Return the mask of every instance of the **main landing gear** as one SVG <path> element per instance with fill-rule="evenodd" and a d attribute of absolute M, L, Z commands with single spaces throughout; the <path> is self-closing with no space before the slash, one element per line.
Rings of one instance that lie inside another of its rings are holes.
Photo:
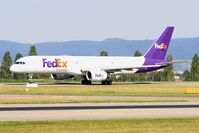
<path fill-rule="evenodd" d="M 104 80 L 106 81 L 102 81 L 101 84 L 104 85 L 112 85 L 112 81 L 110 80 Z"/>
<path fill-rule="evenodd" d="M 92 83 L 92 81 L 86 80 L 82 80 L 81 83 L 83 85 L 91 85 Z M 112 81 L 108 80 L 104 81 L 103 82 L 102 80 L 101 85 L 112 85 Z"/>
<path fill-rule="evenodd" d="M 93 82 L 85 79 L 81 81 L 81 84 L 84 85 L 91 85 L 92 83 Z"/>
<path fill-rule="evenodd" d="M 81 82 L 82 85 L 91 85 L 92 83 L 92 81 L 86 79 L 86 78 L 85 76 Z M 101 85 L 112 85 L 112 81 L 110 80 L 104 80 L 106 81 L 101 81 Z"/>

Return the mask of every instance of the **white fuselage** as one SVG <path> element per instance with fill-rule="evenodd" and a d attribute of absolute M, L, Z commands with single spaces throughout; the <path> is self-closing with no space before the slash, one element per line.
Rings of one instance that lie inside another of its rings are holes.
<path fill-rule="evenodd" d="M 135 57 L 109 56 L 30 56 L 21 58 L 14 63 L 10 68 L 11 71 L 15 73 L 25 73 L 29 74 L 29 80 L 31 80 L 33 74 L 40 73 L 44 73 L 53 74 L 51 75 L 54 79 L 59 80 L 68 79 L 77 75 L 82 75 L 83 80 L 80 82 L 83 84 L 91 84 L 92 81 L 101 81 L 102 85 L 108 85 L 112 84 L 111 77 L 113 75 L 129 74 L 140 73 L 144 73 L 164 68 L 174 63 L 170 61 L 166 61 L 165 58 L 169 45 L 173 33 L 174 27 L 172 26 L 167 27 L 157 40 L 153 43 L 149 49 L 144 55 L 145 56 Z"/>
<path fill-rule="evenodd" d="M 133 68 L 139 67 L 143 65 L 145 60 L 143 56 L 139 57 L 119 57 L 115 56 L 111 57 L 99 56 L 27 56 L 29 57 L 24 57 L 19 59 L 10 69 L 14 72 L 17 73 L 27 73 L 29 74 L 42 73 L 57 74 L 62 73 L 73 75 L 83 75 L 84 73 L 83 74 L 84 71 L 93 70 L 102 70 L 113 69 L 128 68 L 132 67 Z M 132 73 L 136 72 L 135 68 L 133 71 L 132 69 Z M 122 74 L 122 72 L 119 73 Z"/>
<path fill-rule="evenodd" d="M 173 33 L 174 27 L 169 25 L 160 36 L 151 46 L 147 52 L 143 56 L 137 57 L 129 57 L 113 56 L 115 57 L 107 56 L 30 56 L 21 58 L 15 62 L 16 63 L 11 66 L 10 70 L 15 73 L 25 73 L 29 74 L 29 79 L 31 79 L 32 75 L 36 73 L 45 73 L 52 74 L 52 77 L 57 80 L 61 80 L 70 78 L 76 75 L 82 75 L 83 79 L 81 82 L 83 84 L 91 84 L 92 81 L 100 81 L 104 85 L 108 85 L 112 84 L 111 79 L 111 75 L 131 74 L 138 73 L 144 73 L 161 69 L 173 64 L 174 62 L 169 61 L 165 60 L 165 58 L 169 45 Z"/>

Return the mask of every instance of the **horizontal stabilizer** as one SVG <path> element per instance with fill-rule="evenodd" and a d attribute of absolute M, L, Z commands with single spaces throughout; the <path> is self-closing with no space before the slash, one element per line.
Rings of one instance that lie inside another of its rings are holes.
<path fill-rule="evenodd" d="M 187 60 L 178 60 L 174 61 L 164 62 L 156 63 L 156 65 L 165 66 L 175 64 L 184 63 L 189 61 Z"/>

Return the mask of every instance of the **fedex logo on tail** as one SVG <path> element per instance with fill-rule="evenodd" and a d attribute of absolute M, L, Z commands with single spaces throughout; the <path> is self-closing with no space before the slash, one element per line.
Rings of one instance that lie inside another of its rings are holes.
<path fill-rule="evenodd" d="M 50 61 L 45 58 L 42 59 L 43 63 L 43 67 L 54 68 L 66 68 L 67 66 L 67 61 L 64 61 L 60 59 L 56 59 L 52 61 Z"/>
<path fill-rule="evenodd" d="M 154 46 L 156 50 L 157 49 L 167 49 L 167 44 L 165 43 L 161 43 L 160 45 L 157 43 L 156 42 Z"/>

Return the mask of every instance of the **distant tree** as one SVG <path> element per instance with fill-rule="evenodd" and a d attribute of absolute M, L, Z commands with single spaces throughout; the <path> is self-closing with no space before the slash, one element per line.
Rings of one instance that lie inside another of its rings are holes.
<path fill-rule="evenodd" d="M 169 65 L 171 66 L 166 67 L 163 72 L 163 74 L 162 77 L 163 75 L 163 80 L 166 81 L 174 81 L 175 80 L 174 75 L 173 65 Z M 172 61 L 172 55 L 168 55 L 167 60 L 168 61 Z"/>
<path fill-rule="evenodd" d="M 154 77 L 154 81 L 164 81 L 165 80 L 163 76 L 164 74 L 164 72 L 160 71 L 156 72 L 155 71 Z"/>
<path fill-rule="evenodd" d="M 142 54 L 138 49 L 136 52 L 135 50 L 134 56 L 139 57 L 137 56 L 142 56 Z"/>
<path fill-rule="evenodd" d="M 7 78 L 7 79 L 12 77 L 12 75 L 10 70 L 11 64 L 12 66 L 12 61 L 11 56 L 9 51 L 8 51 L 4 54 L 3 59 L 3 61 L 1 65 L 1 77 L 3 78 Z"/>
<path fill-rule="evenodd" d="M 30 47 L 29 56 L 37 55 L 36 47 L 33 45 Z"/>
<path fill-rule="evenodd" d="M 199 57 L 196 53 L 192 59 L 191 70 L 191 80 L 195 81 L 199 81 Z"/>
<path fill-rule="evenodd" d="M 21 74 L 13 73 L 13 78 L 16 79 L 25 79 L 26 78 L 26 74 Z M 15 57 L 14 63 L 15 62 L 22 57 L 23 57 L 21 53 L 17 53 Z"/>
<path fill-rule="evenodd" d="M 23 57 L 21 53 L 17 53 L 15 57 L 14 63 L 15 62 L 22 57 Z"/>
<path fill-rule="evenodd" d="M 183 72 L 183 79 L 186 81 L 190 81 L 191 80 L 191 76 L 190 71 L 186 70 Z"/>
<path fill-rule="evenodd" d="M 145 81 L 146 80 L 145 76 L 146 78 L 146 74 L 144 73 L 138 73 L 140 74 L 136 74 L 130 75 L 131 82 L 132 81 Z M 137 57 L 142 56 L 142 53 L 138 50 L 137 49 L 134 53 L 134 56 Z"/>
<path fill-rule="evenodd" d="M 101 51 L 100 54 L 100 56 L 108 56 L 108 52 L 106 51 Z"/>

